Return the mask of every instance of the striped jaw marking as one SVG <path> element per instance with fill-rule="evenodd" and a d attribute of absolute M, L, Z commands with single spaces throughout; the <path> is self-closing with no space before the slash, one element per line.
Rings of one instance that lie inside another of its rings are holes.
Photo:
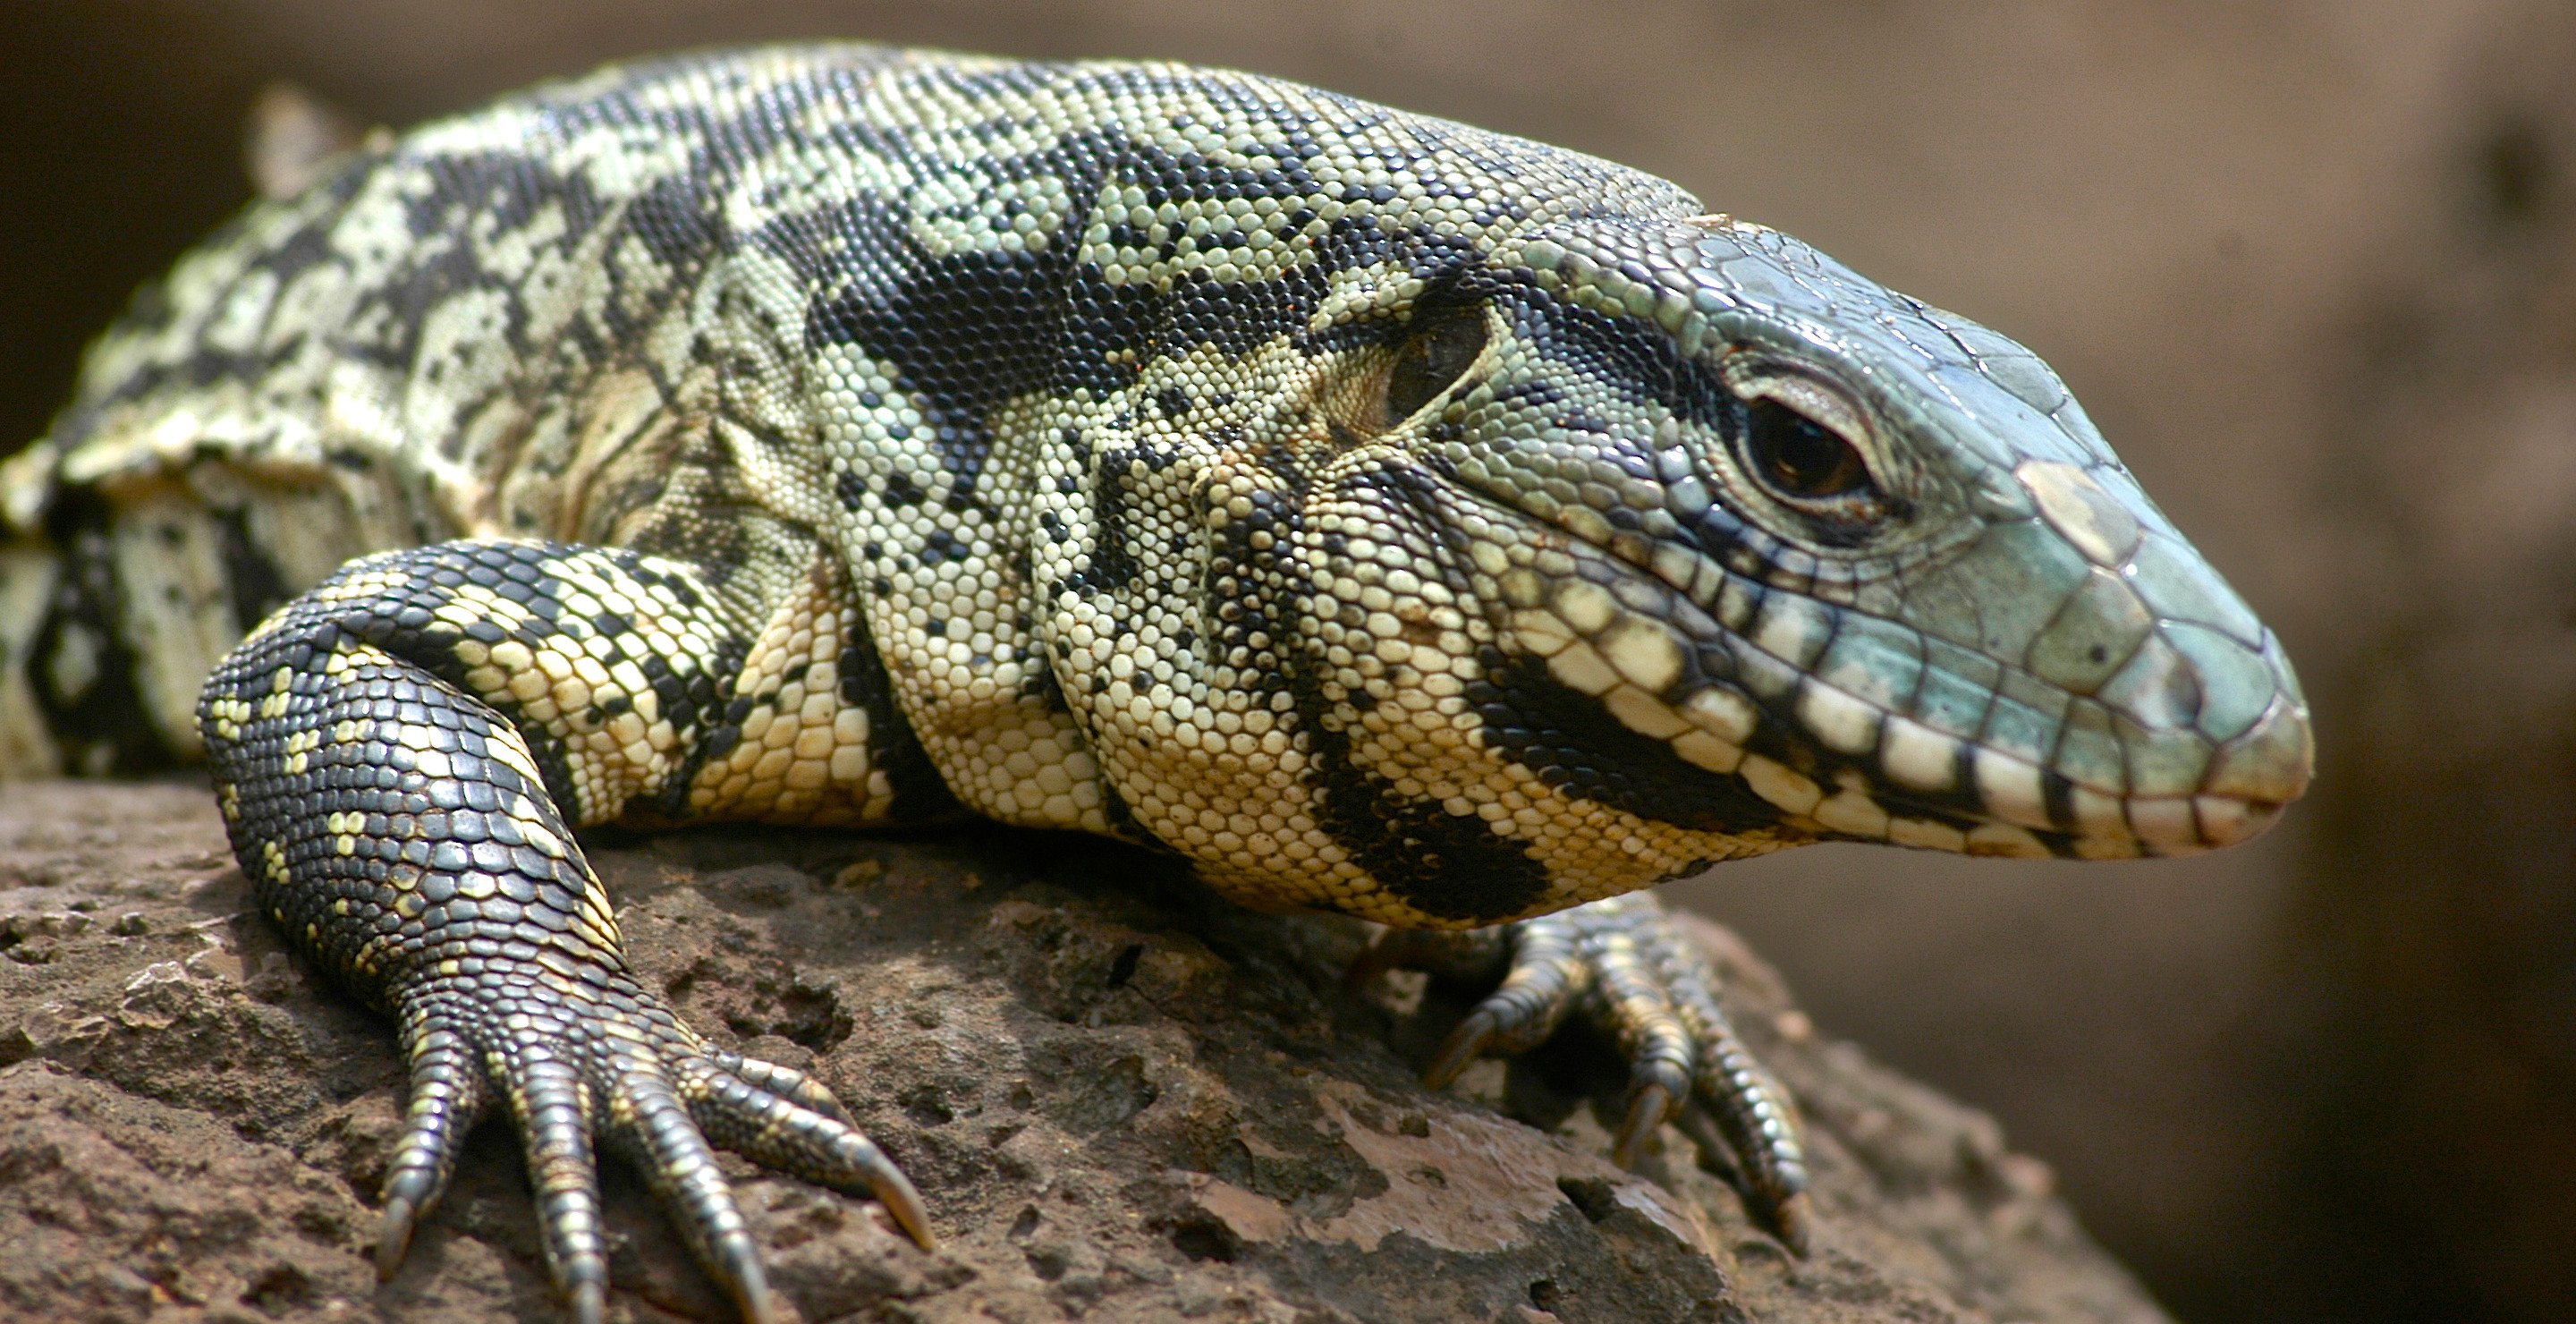
<path fill-rule="evenodd" d="M 1625 729 L 1661 742 L 1691 766 L 1738 779 L 1795 833 L 1983 854 L 2101 858 L 2187 854 L 2243 840 L 2268 825 L 2305 776 L 2304 710 L 2292 689 L 2265 692 L 2262 712 L 2230 716 L 2198 697 L 2211 689 L 2200 661 L 2152 635 L 2136 641 L 2111 685 L 2080 695 L 1908 627 L 1706 568 L 1713 601 L 1600 556 L 1537 555 L 1570 571 L 1552 577 L 1528 566 L 1501 575 L 1512 645 L 1544 660 L 1553 682 L 1592 698 Z M 2267 635 L 2261 650 L 2184 635 L 2240 689 L 2281 663 Z M 2100 633 L 2100 608 L 2078 598 L 2059 617 Z M 2121 609 L 2116 624 L 2143 613 L 2098 588 Z"/>
<path fill-rule="evenodd" d="M 2189 854 L 2252 837 L 2304 790 L 2312 758 L 2306 706 L 2278 642 L 2145 498 L 2052 373 L 2027 351 L 1982 328 L 1886 291 L 1773 231 L 1708 219 L 1686 226 L 1598 226 L 1532 241 L 1523 254 L 1561 304 L 1652 317 L 1670 337 L 1664 390 L 1597 389 L 1598 357 L 1538 339 L 1540 391 L 1504 376 L 1452 410 L 1467 435 L 1432 452 L 1483 498 L 1512 512 L 1481 529 L 1482 596 L 1516 660 L 1496 680 L 1505 713 L 1543 687 L 1571 691 L 1708 777 L 1708 796 L 1769 806 L 1784 832 L 1985 854 L 2103 858 Z"/>

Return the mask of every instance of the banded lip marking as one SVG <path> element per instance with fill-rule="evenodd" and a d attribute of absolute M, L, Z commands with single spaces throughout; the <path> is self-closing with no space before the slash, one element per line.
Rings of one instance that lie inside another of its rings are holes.
<path fill-rule="evenodd" d="M 2273 636 L 2257 627 L 2259 648 L 2235 641 L 2232 619 L 2211 632 L 2276 678 L 2262 714 L 2218 719 L 2234 738 L 2213 741 L 2193 660 L 2153 628 L 2091 696 L 1895 621 L 1758 580 L 1681 541 L 1658 540 L 1644 556 L 1576 536 L 1542 516 L 1466 494 L 1487 519 L 1540 535 L 1529 552 L 1478 558 L 1507 599 L 1506 635 L 1569 687 L 1601 701 L 1616 720 L 1705 770 L 1735 776 L 1781 811 L 1837 834 L 1968 853 L 2105 858 L 2191 854 L 2237 842 L 2263 831 L 2304 788 L 2310 754 L 2306 715 Z M 2122 522 L 2127 513 L 2088 480 L 2060 482 L 2050 523 L 2078 526 L 2089 554 L 2138 556 L 2168 540 Z M 1897 650 L 1913 676 L 1876 694 L 1859 694 L 1872 669 L 1836 674 L 1835 651 L 1857 621 L 1909 641 Z M 1779 723 L 1830 757 L 1825 784 L 1754 749 L 1763 722 Z M 2025 733 L 2006 740 L 1996 723 L 2009 712 Z"/>
<path fill-rule="evenodd" d="M 1734 776 L 1784 813 L 1832 834 L 1971 853 L 2108 858 L 2195 853 L 2244 840 L 2273 822 L 2304 775 L 2279 771 L 2305 758 L 2305 710 L 2283 694 L 2238 737 L 2213 750 L 2194 726 L 2155 732 L 2080 695 L 2059 700 L 2060 719 L 2015 705 L 2050 728 L 2040 759 L 1938 728 L 1914 713 L 1890 710 L 1773 654 L 1766 642 L 1814 663 L 1827 654 L 1845 608 L 1773 590 L 1741 603 L 1750 634 L 1729 630 L 1693 595 L 1593 548 L 1584 548 L 1552 579 L 1525 565 L 1507 571 L 1508 635 L 1568 687 L 1597 699 L 1624 727 L 1667 744 L 1693 766 Z M 1765 720 L 1782 724 L 1842 762 L 1819 780 L 1753 748 Z M 2093 757 L 2100 782 L 2075 779 L 2058 758 L 2079 741 L 2140 756 L 2109 765 Z M 2047 683 L 2005 665 L 1995 690 L 2034 693 Z M 2131 795 L 2131 781 L 2175 786 L 2171 793 Z"/>

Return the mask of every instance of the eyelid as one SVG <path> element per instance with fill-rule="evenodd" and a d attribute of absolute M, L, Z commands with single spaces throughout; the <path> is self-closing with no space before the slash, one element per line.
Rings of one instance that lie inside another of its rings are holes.
<path fill-rule="evenodd" d="M 1745 402 L 1770 399 L 1832 431 L 1862 451 L 1866 463 L 1867 451 L 1864 443 L 1873 435 L 1865 417 L 1851 397 L 1804 373 L 1783 370 L 1772 364 L 1729 362 L 1724 375 L 1730 390 Z"/>

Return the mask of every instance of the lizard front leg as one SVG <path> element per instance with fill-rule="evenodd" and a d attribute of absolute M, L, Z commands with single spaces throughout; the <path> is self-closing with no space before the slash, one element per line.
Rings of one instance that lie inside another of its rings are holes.
<path fill-rule="evenodd" d="M 1391 968 L 1417 968 L 1448 976 L 1500 980 L 1441 1045 L 1425 1072 L 1426 1084 L 1444 1087 L 1481 1055 L 1517 1053 L 1536 1047 L 1576 1009 L 1614 1038 L 1631 1069 L 1625 1112 L 1612 1147 L 1615 1160 L 1630 1163 L 1654 1129 L 1668 1121 L 1685 1123 L 1704 1146 L 1722 1149 L 1733 1162 L 1740 1191 L 1754 1219 L 1799 1255 L 1807 1252 L 1809 1223 L 1805 1150 L 1787 1093 L 1745 1046 L 1714 996 L 1720 979 L 1707 955 L 1649 892 L 1634 892 L 1538 917 L 1471 931 L 1389 930 L 1353 967 L 1355 979 Z"/>
<path fill-rule="evenodd" d="M 829 762 L 834 752 L 789 741 L 771 769 L 744 730 L 779 723 L 781 652 L 833 656 L 840 639 L 808 597 L 765 611 L 684 564 L 620 550 L 515 542 L 459 542 L 362 559 L 272 617 L 216 669 L 199 716 L 234 849 L 264 908 L 300 950 L 396 1019 L 412 1082 L 406 1123 L 386 1180 L 379 1270 L 392 1274 L 418 1221 L 442 1194 L 465 1133 L 490 1104 L 506 1107 L 524 1142 L 549 1269 L 579 1321 L 600 1318 L 607 1284 L 594 1140 L 639 1166 L 701 1261 L 755 1322 L 775 1316 L 755 1244 L 712 1154 L 711 1143 L 825 1184 L 870 1190 L 919 1242 L 931 1241 L 917 1193 L 823 1087 L 791 1070 L 724 1051 L 690 1030 L 628 967 L 610 903 L 571 831 L 640 806 L 674 818 L 713 800 L 738 813 L 778 804 L 798 760 Z M 821 680 L 799 654 L 789 686 Z"/>

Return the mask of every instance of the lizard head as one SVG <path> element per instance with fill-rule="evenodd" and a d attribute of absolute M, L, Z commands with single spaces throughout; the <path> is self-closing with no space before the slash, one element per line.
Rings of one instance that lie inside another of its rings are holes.
<path fill-rule="evenodd" d="M 1485 271 L 1424 294 L 1386 360 L 1378 387 L 1419 463 L 1446 478 L 1434 499 L 1496 635 L 1469 695 L 1483 741 L 1575 798 L 1613 803 L 1642 819 L 1743 837 L 1862 839 L 1975 853 L 2099 857 L 2188 854 L 2252 837 L 2304 790 L 2313 757 L 2306 704 L 2279 642 L 2149 501 L 2049 367 L 2003 336 L 1880 287 L 1792 238 L 1721 216 L 1681 222 L 1569 222 L 1499 247 Z"/>
<path fill-rule="evenodd" d="M 1783 846 L 1836 838 L 1988 854 L 2117 858 L 2189 853 L 2249 838 L 2305 789 L 2311 758 L 2307 708 L 2278 642 L 2144 495 L 2046 365 L 2002 336 L 1889 291 L 1778 232 L 1708 215 L 1670 183 L 1518 140 L 1360 116 L 1421 149 L 1371 148 L 1369 173 L 1315 209 L 1262 199 L 1172 200 L 1210 167 L 1105 186 L 1066 317 L 1077 383 L 996 424 L 1050 440 L 1030 496 L 1030 570 L 1055 683 L 1128 824 L 1195 857 L 1206 880 L 1250 903 L 1338 909 L 1405 926 L 1472 926 L 1558 909 Z"/>

